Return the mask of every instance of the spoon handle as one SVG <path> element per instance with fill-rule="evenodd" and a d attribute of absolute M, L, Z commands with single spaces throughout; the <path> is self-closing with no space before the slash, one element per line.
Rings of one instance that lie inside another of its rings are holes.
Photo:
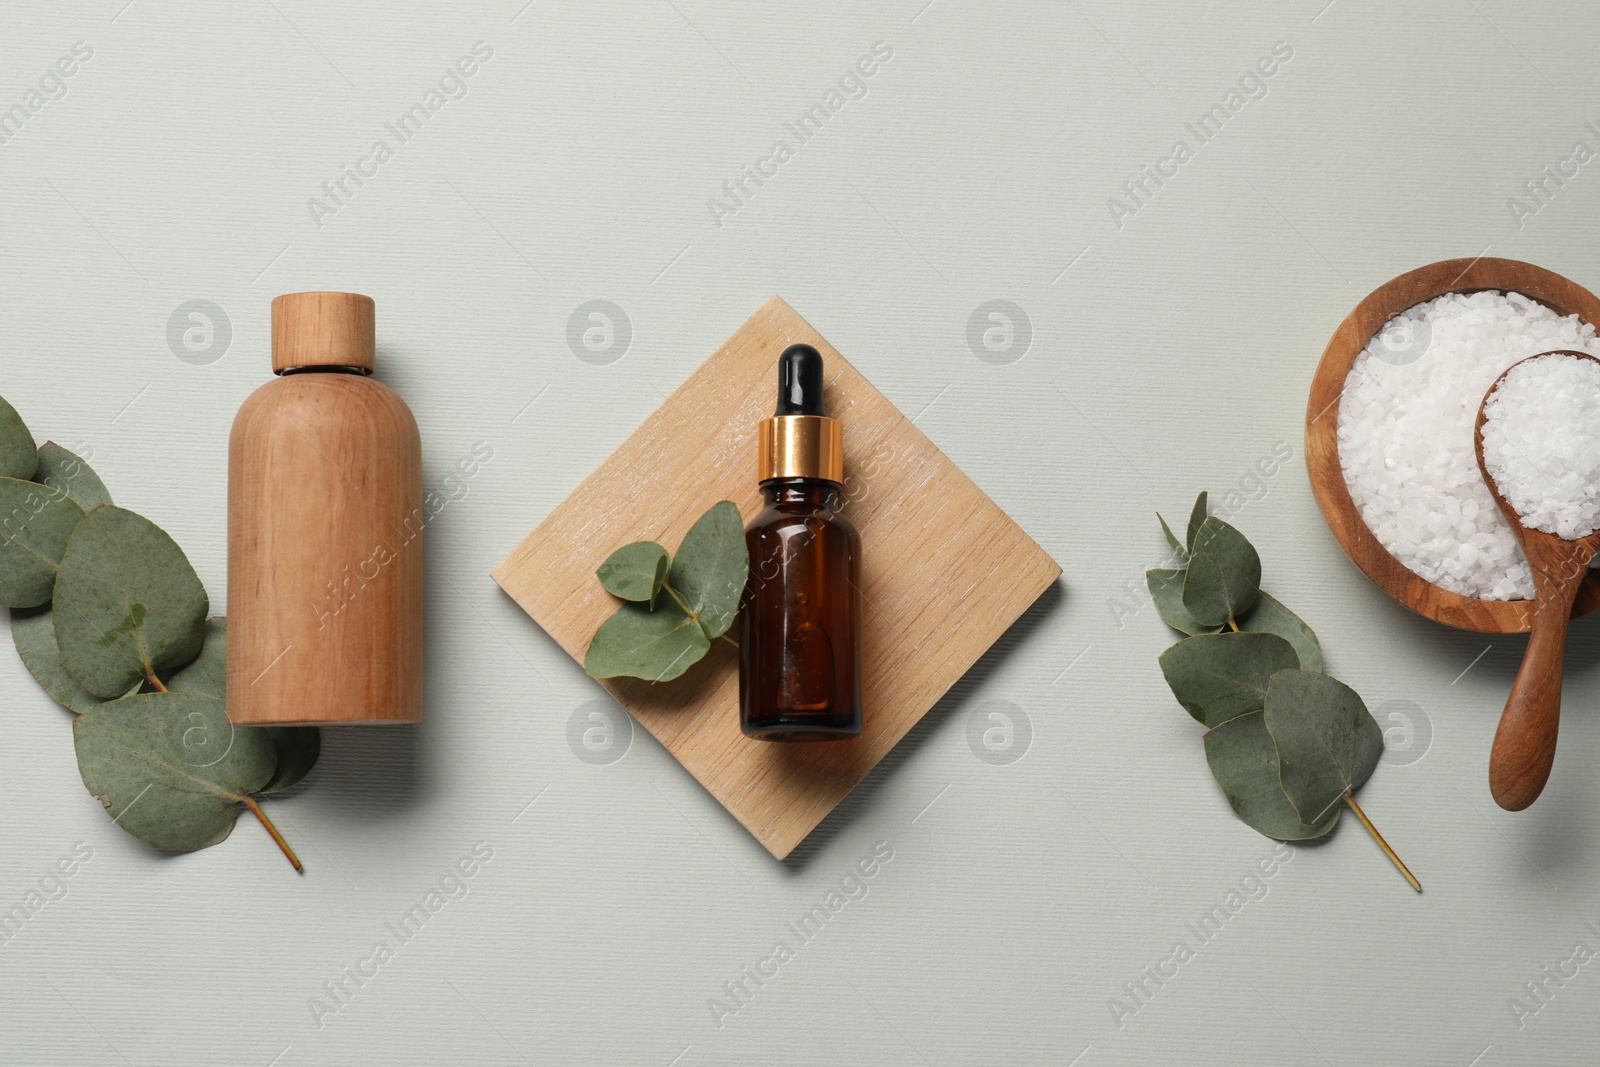
<path fill-rule="evenodd" d="M 1489 777 L 1492 794 L 1501 808 L 1513 811 L 1525 809 L 1538 798 L 1550 775 L 1557 740 L 1566 634 L 1573 604 L 1582 575 L 1541 592 L 1536 601 L 1526 652 L 1498 727 L 1490 758 Z"/>

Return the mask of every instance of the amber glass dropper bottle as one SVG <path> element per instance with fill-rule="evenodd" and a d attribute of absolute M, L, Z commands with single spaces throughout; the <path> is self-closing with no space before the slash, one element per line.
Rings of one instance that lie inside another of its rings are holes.
<path fill-rule="evenodd" d="M 863 726 L 860 667 L 859 535 L 836 511 L 843 503 L 843 441 L 840 423 L 823 412 L 823 358 L 813 346 L 798 343 L 785 350 L 779 360 L 778 404 L 774 416 L 762 421 L 759 430 L 759 482 L 766 504 L 745 529 L 751 567 L 740 614 L 740 701 L 742 730 L 747 736 L 772 741 L 814 741 L 857 737 Z"/>

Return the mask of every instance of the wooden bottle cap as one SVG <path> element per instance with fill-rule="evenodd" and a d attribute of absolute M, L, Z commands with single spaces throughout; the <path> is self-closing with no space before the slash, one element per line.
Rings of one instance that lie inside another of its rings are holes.
<path fill-rule="evenodd" d="M 373 299 L 361 294 L 338 292 L 302 292 L 277 296 L 272 302 L 272 361 L 274 373 L 310 366 L 358 367 L 369 374 L 374 370 L 375 305 Z"/>

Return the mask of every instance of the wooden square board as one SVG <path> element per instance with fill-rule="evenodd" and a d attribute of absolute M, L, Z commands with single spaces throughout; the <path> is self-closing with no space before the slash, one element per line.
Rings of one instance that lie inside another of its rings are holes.
<path fill-rule="evenodd" d="M 773 296 L 492 572 L 495 579 L 580 665 L 591 636 L 619 603 L 601 587 L 593 572 L 613 550 L 632 541 L 654 539 L 673 552 L 691 523 L 716 501 L 732 499 L 746 521 L 759 510 L 756 428 L 775 406 L 777 356 L 792 342 L 810 342 L 826 357 L 826 410 L 844 424 L 847 502 L 842 511 L 859 529 L 862 545 L 864 733 L 848 742 L 785 744 L 748 740 L 738 729 L 738 652 L 720 639 L 704 659 L 679 679 L 659 684 L 624 678 L 600 681 L 775 857 L 786 857 L 1060 574 L 1060 567 L 893 405 L 783 300 Z"/>

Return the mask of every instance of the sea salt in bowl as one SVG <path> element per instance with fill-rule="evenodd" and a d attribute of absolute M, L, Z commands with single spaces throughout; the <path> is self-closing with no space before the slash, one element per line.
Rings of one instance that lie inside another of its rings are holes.
<path fill-rule="evenodd" d="M 1397 277 L 1367 296 L 1337 328 L 1314 377 L 1307 413 L 1307 465 L 1315 496 L 1335 536 L 1353 562 L 1393 599 L 1433 620 L 1479 632 L 1525 632 L 1530 626 L 1531 580 L 1513 534 L 1482 482 L 1473 451 L 1473 421 L 1484 392 L 1499 374 L 1520 358 L 1557 348 L 1600 351 L 1593 326 L 1600 321 L 1600 300 L 1583 287 L 1542 268 L 1514 260 L 1484 259 L 1439 262 Z M 1581 590 L 1573 613 L 1580 616 L 1600 604 L 1600 579 L 1592 575 Z"/>

